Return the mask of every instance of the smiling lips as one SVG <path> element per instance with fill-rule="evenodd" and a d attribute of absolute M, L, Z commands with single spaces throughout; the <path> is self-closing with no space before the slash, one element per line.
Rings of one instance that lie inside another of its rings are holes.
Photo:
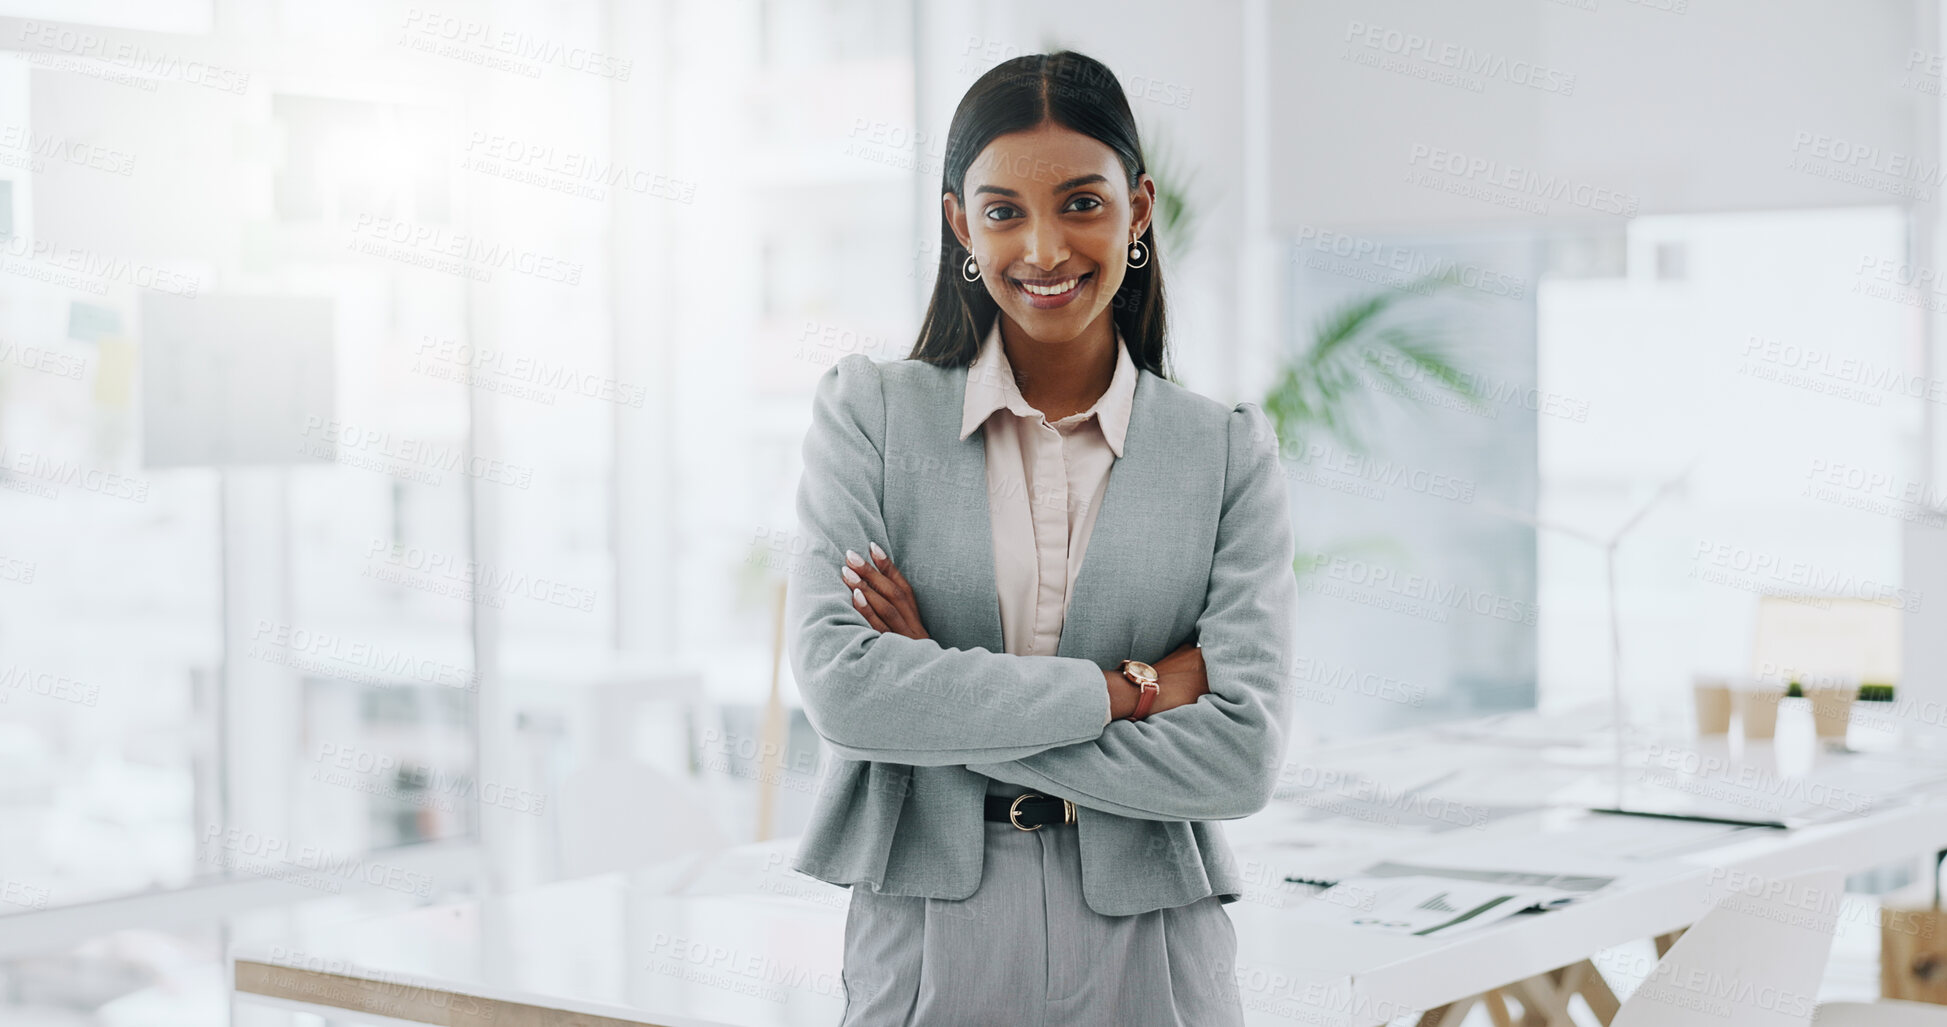
<path fill-rule="evenodd" d="M 1077 295 L 1082 284 L 1092 276 L 1093 272 L 1060 278 L 1035 280 L 1010 279 L 1027 297 L 1030 304 L 1039 308 L 1062 306 Z"/>

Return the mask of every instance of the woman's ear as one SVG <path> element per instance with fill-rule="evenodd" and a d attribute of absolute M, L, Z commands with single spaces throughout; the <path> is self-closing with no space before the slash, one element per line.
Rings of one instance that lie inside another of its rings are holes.
<path fill-rule="evenodd" d="M 1149 174 L 1143 173 L 1131 194 L 1132 216 L 1132 229 L 1138 238 L 1149 229 L 1155 208 L 1155 183 Z"/>
<path fill-rule="evenodd" d="M 961 208 L 957 197 L 951 192 L 944 192 L 942 198 L 943 212 L 949 226 L 963 248 L 971 252 L 970 238 L 965 211 Z"/>

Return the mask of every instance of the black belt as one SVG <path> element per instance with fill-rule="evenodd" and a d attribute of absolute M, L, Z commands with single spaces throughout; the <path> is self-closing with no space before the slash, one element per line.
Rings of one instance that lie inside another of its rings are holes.
<path fill-rule="evenodd" d="M 1018 797 L 991 795 L 985 796 L 984 820 L 1006 822 L 1024 831 L 1050 825 L 1075 824 L 1076 816 L 1074 804 L 1069 800 L 1033 793 L 1026 793 Z"/>

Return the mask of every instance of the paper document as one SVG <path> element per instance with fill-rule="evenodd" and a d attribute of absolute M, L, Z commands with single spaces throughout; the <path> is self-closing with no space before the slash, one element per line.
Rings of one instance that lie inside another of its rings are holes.
<path fill-rule="evenodd" d="M 1574 902 L 1612 883 L 1613 877 L 1431 867 L 1382 862 L 1337 882 L 1292 911 L 1303 920 L 1421 936 L 1447 936 L 1499 921 L 1527 910 L 1547 910 Z"/>

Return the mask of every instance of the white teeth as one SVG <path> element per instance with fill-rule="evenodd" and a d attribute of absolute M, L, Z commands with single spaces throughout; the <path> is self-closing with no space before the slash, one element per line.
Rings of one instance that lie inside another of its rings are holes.
<path fill-rule="evenodd" d="M 1024 289 L 1033 294 L 1043 296 L 1056 296 L 1064 294 L 1079 285 L 1081 280 L 1079 276 L 1059 286 L 1051 287 L 1038 286 L 1027 283 L 1021 283 Z"/>

